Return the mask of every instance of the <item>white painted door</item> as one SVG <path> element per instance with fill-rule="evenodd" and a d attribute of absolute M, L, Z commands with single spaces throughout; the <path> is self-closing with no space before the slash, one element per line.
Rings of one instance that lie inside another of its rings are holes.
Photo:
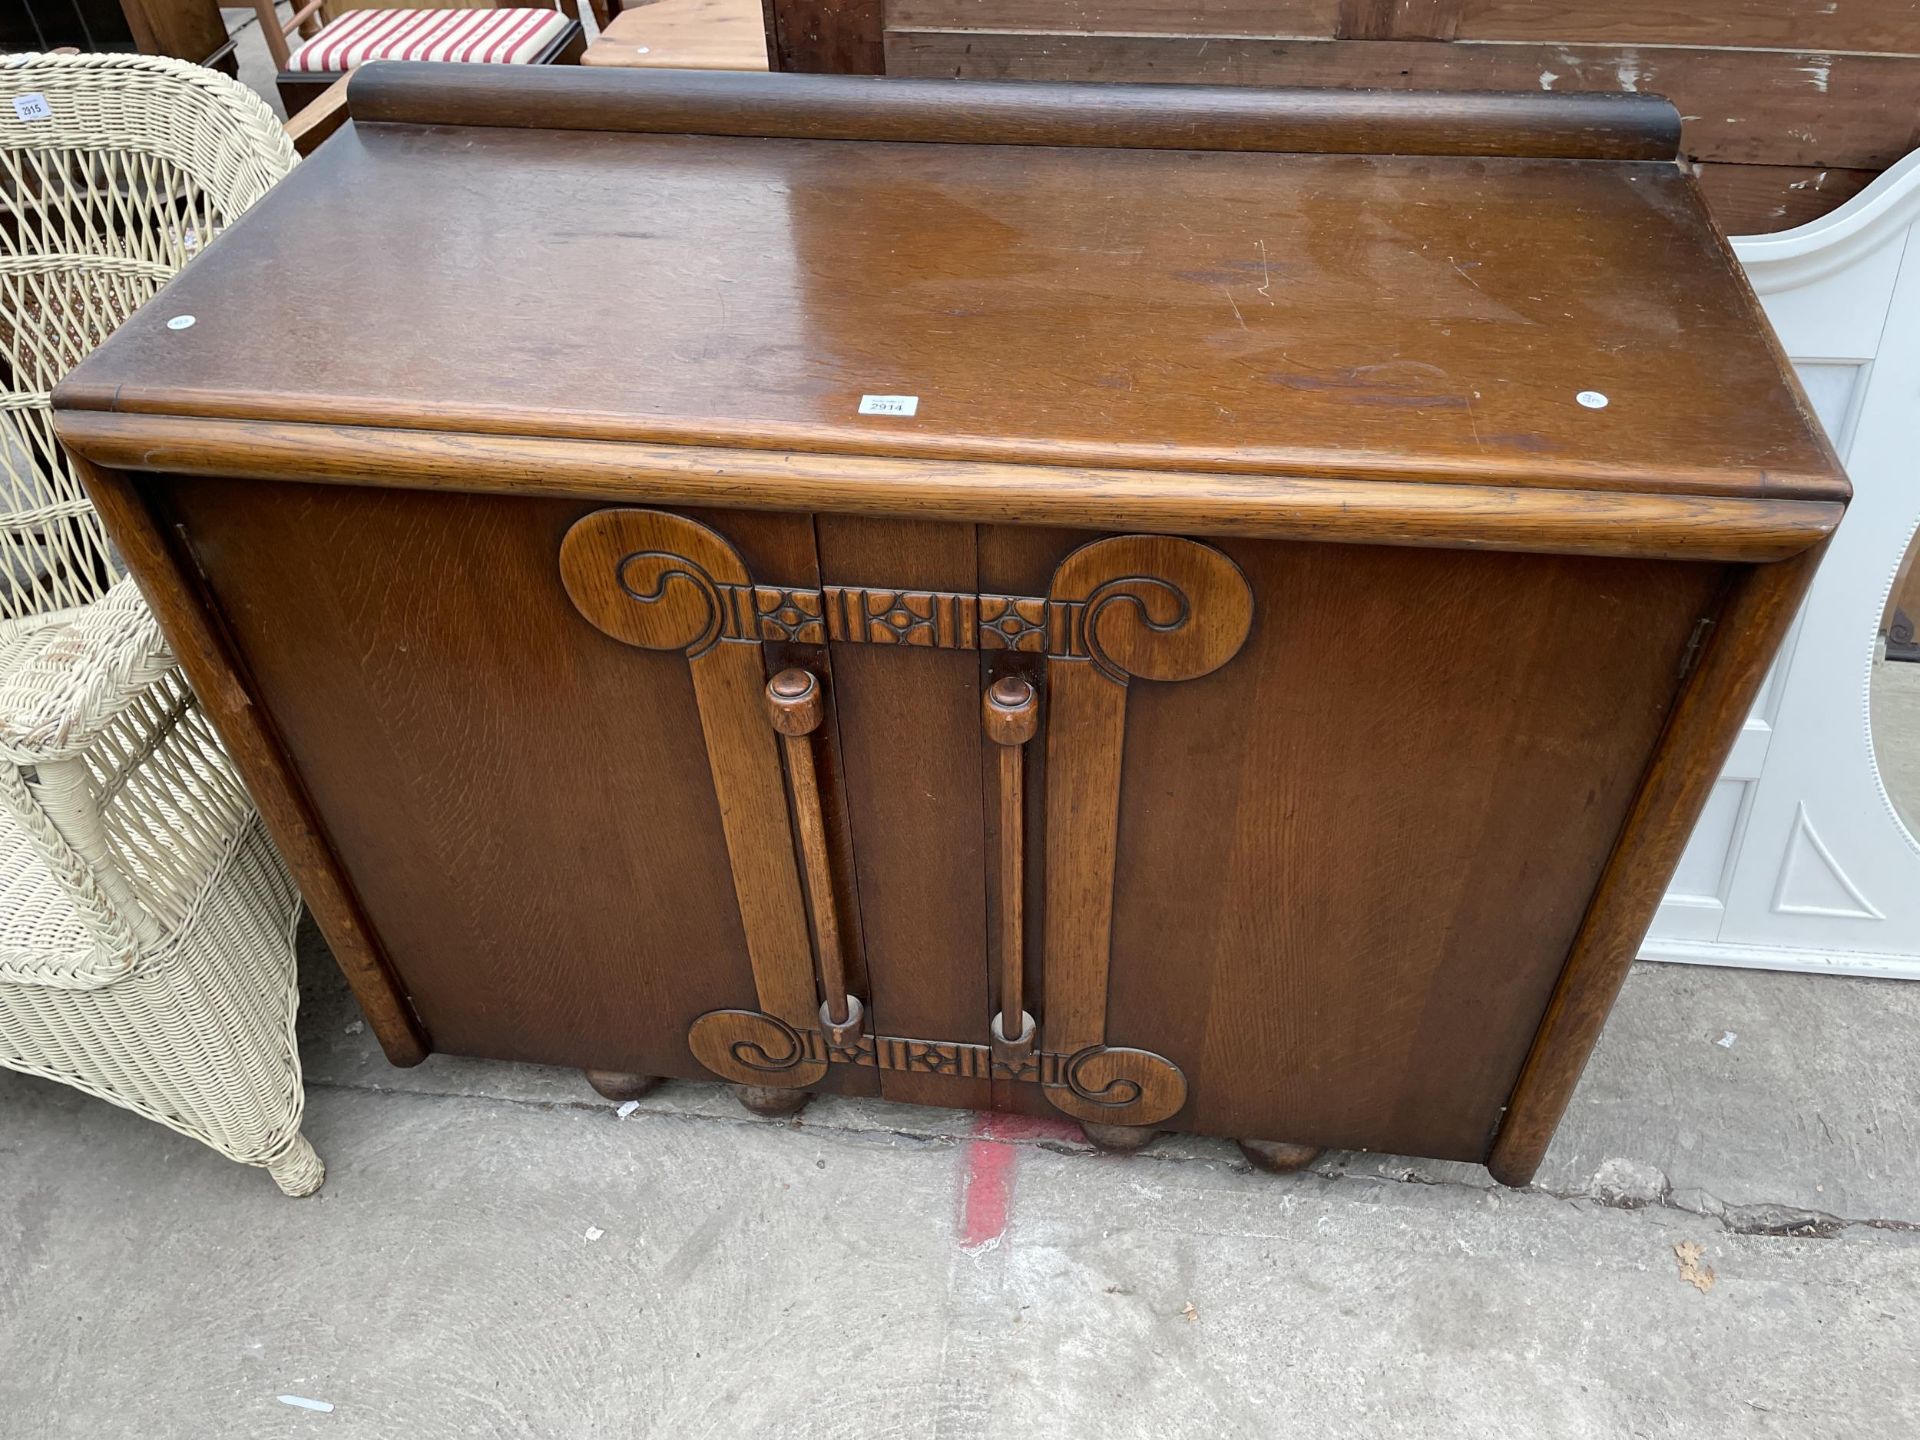
<path fill-rule="evenodd" d="M 1846 463 L 1856 493 L 1795 626 L 1714 791 L 1642 949 L 1642 958 L 1920 979 L 1920 844 L 1901 822 L 1882 782 L 1870 727 L 1870 692 L 1877 628 L 1899 564 L 1920 523 L 1920 154 L 1916 152 L 1839 210 L 1796 230 L 1733 242 L 1817 412 Z"/>

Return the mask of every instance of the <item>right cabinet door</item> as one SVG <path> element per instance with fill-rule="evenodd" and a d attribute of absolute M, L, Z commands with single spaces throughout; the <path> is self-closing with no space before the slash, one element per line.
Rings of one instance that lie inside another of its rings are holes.
<path fill-rule="evenodd" d="M 1674 696 L 1696 626 L 1717 607 L 1722 567 L 1638 560 L 1147 536 L 1081 537 L 983 529 L 982 580 L 1027 581 L 1048 560 L 1042 845 L 1037 1017 L 1041 1051 L 1058 1056 L 1041 1093 L 1075 1118 L 1466 1159 L 1481 1159 Z"/>

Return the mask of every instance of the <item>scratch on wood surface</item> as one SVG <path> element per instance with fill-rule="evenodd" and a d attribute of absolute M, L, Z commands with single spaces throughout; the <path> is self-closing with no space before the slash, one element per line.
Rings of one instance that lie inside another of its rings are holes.
<path fill-rule="evenodd" d="M 1478 427 L 1472 401 L 1479 396 L 1479 392 L 1469 390 L 1465 396 L 1465 412 L 1477 447 L 1485 449 L 1485 442 Z"/>
<path fill-rule="evenodd" d="M 1270 304 L 1275 303 L 1270 294 L 1271 279 L 1267 253 L 1263 238 L 1257 242 L 1259 247 L 1263 277 L 1263 282 L 1257 289 L 1258 293 L 1267 298 Z"/>
<path fill-rule="evenodd" d="M 1239 324 L 1243 330 L 1249 330 L 1244 318 L 1232 296 L 1231 291 L 1223 287 L 1223 293 L 1227 299 Z"/>

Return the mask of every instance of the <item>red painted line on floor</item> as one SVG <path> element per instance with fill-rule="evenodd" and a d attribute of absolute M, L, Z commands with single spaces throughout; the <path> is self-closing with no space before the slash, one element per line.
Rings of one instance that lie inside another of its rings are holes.
<path fill-rule="evenodd" d="M 1020 1141 L 1039 1139 L 1079 1140 L 1079 1128 L 1066 1120 L 982 1111 L 975 1115 L 971 1139 L 966 1146 L 961 1165 L 962 1199 L 960 1209 L 959 1242 L 962 1249 L 973 1253 L 990 1247 L 1002 1237 L 1008 1223 L 1020 1153 Z"/>
<path fill-rule="evenodd" d="M 1013 1186 L 1019 1155 L 1018 1147 L 998 1138 L 998 1123 L 1007 1118 L 988 1112 L 975 1115 L 973 1127 L 974 1138 L 966 1146 L 962 1162 L 962 1194 L 959 1243 L 963 1251 L 976 1252 L 995 1244 L 1004 1233 L 1011 1205 Z"/>

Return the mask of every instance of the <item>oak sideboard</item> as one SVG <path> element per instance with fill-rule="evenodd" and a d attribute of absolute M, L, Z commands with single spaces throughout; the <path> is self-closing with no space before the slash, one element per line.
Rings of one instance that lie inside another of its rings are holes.
<path fill-rule="evenodd" d="M 57 394 L 60 433 L 255 796 L 390 1059 L 413 1064 L 432 1051 L 581 1067 L 607 1095 L 636 1095 L 658 1076 L 723 1078 L 765 1112 L 825 1091 L 1069 1116 L 1115 1148 L 1173 1129 L 1232 1137 L 1272 1169 L 1336 1146 L 1476 1161 L 1518 1184 L 1537 1167 L 1707 792 L 1848 498 L 1846 481 L 1676 150 L 1678 115 L 1656 97 L 1368 94 L 370 65 L 349 86 L 352 120 L 74 373 Z"/>

